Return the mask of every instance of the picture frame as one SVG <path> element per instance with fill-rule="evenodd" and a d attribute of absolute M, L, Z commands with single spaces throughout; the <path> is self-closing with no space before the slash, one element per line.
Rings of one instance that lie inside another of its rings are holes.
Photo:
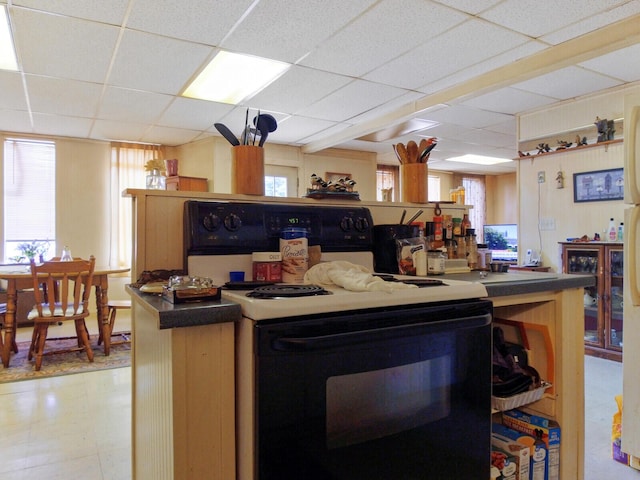
<path fill-rule="evenodd" d="M 623 168 L 610 169 L 577 173 L 573 173 L 574 203 L 602 201 L 621 200 L 624 198 L 624 175 Z"/>

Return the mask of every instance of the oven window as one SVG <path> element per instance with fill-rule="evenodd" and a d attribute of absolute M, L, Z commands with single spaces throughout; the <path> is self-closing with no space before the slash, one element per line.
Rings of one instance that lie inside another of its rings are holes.
<path fill-rule="evenodd" d="M 327 449 L 339 448 L 389 436 L 434 422 L 448 416 L 450 412 L 450 386 L 452 382 L 452 359 L 447 355 L 415 363 L 379 370 L 329 377 L 326 383 L 326 437 Z"/>

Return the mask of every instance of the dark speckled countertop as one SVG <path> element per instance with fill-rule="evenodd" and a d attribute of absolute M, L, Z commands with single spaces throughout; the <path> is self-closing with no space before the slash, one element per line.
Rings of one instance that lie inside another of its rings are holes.
<path fill-rule="evenodd" d="M 157 294 L 143 293 L 139 289 L 127 286 L 126 290 L 130 293 L 133 302 L 138 302 L 146 309 L 157 316 L 159 324 L 159 329 L 164 329 L 195 326 L 239 321 L 241 317 L 241 308 L 238 304 L 224 300 L 219 300 L 173 304 Z"/>
<path fill-rule="evenodd" d="M 595 277 L 591 275 L 563 274 L 542 272 L 533 272 L 521 271 L 500 273 L 496 272 L 489 272 L 484 279 L 477 270 L 469 273 L 449 274 L 434 278 L 478 282 L 483 283 L 490 297 L 494 297 L 518 295 L 548 291 L 555 291 L 574 288 L 581 288 L 595 285 Z"/>

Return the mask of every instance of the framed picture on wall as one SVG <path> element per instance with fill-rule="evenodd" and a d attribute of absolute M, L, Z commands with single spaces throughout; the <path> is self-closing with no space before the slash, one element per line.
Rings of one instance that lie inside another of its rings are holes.
<path fill-rule="evenodd" d="M 574 203 L 599 201 L 620 200 L 624 198 L 624 185 L 623 168 L 612 169 L 577 173 L 573 173 Z"/>

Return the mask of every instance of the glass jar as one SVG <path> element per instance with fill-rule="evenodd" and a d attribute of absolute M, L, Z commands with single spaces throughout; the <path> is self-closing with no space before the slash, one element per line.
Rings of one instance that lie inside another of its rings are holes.
<path fill-rule="evenodd" d="M 427 253 L 427 275 L 441 275 L 445 273 L 445 264 L 446 256 L 443 251 L 437 250 L 429 250 Z"/>
<path fill-rule="evenodd" d="M 161 174 L 159 169 L 153 169 L 151 174 L 147 175 L 146 180 L 146 189 L 165 190 L 166 188 L 166 178 Z"/>

